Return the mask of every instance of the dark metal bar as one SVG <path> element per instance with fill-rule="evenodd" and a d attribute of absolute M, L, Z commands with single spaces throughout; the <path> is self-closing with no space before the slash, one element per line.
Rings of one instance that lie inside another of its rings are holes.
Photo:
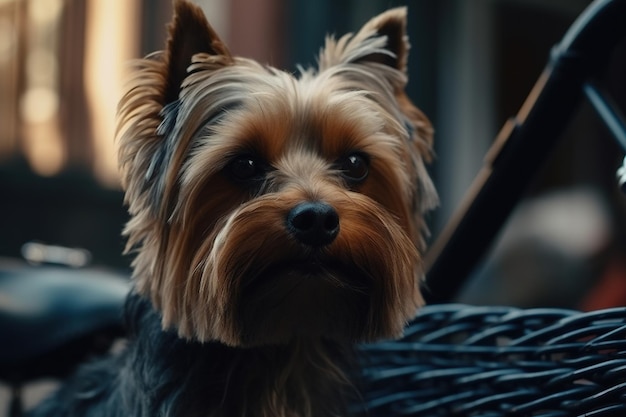
<path fill-rule="evenodd" d="M 588 82 L 583 85 L 583 91 L 586 97 L 616 141 L 624 153 L 626 153 L 626 120 L 617 105 L 608 94 L 594 82 Z"/>
<path fill-rule="evenodd" d="M 561 133 L 581 101 L 583 83 L 604 70 L 615 46 L 626 34 L 626 0 L 595 0 L 574 23 L 559 44 L 553 49 L 550 60 L 530 94 L 515 118 L 506 123 L 488 153 L 484 165 L 460 207 L 433 245 L 426 258 L 427 276 L 425 297 L 429 303 L 449 302 L 454 299 L 469 274 L 482 259 L 504 222 L 559 138 Z"/>

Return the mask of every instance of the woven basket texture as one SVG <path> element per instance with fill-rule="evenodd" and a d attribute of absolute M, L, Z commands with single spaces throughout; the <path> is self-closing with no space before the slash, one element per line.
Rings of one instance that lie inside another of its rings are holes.
<path fill-rule="evenodd" d="M 519 309 L 508 307 L 480 307 L 450 304 L 425 307 L 407 329 L 404 339 L 397 341 L 366 345 L 361 348 L 363 376 L 362 398 L 354 404 L 352 411 L 356 416 L 437 416 L 492 417 L 515 416 L 549 417 L 582 416 L 592 417 L 626 416 L 626 307 L 585 313 L 560 309 Z"/>

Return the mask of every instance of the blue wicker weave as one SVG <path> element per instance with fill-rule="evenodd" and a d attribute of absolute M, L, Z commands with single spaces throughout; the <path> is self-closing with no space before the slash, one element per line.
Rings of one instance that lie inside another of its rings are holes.
<path fill-rule="evenodd" d="M 364 381 L 363 398 L 353 410 L 359 416 L 451 416 L 484 417 L 517 416 L 548 417 L 583 416 L 626 416 L 626 307 L 585 313 L 559 309 L 517 309 L 509 307 L 476 307 L 452 304 L 425 307 L 408 329 L 404 338 L 399 341 L 363 346 Z"/>

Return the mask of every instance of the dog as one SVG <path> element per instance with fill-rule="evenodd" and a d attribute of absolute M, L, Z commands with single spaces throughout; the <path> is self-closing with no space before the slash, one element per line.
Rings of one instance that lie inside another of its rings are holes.
<path fill-rule="evenodd" d="M 308 417 L 346 416 L 347 405 L 357 389 L 351 369 L 356 344 L 398 337 L 421 305 L 422 258 L 427 232 L 425 213 L 437 204 L 437 194 L 425 167 L 433 159 L 431 123 L 406 95 L 408 44 L 405 8 L 390 9 L 369 21 L 357 32 L 339 38 L 327 37 L 315 68 L 300 68 L 297 75 L 233 55 L 206 20 L 200 8 L 185 0 L 176 0 L 166 48 L 135 63 L 127 89 L 119 104 L 117 137 L 121 177 L 130 216 L 124 231 L 128 253 L 133 254 L 133 287 L 125 309 L 129 338 L 122 352 L 82 367 L 57 393 L 34 410 L 33 416 Z"/>

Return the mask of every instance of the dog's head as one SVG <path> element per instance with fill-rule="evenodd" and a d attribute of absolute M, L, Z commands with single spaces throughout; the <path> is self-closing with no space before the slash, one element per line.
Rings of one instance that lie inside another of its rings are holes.
<path fill-rule="evenodd" d="M 395 8 L 372 19 L 358 33 L 346 35 L 337 40 L 329 37 L 318 58 L 318 68 L 302 70 L 297 76 L 231 54 L 195 5 L 178 0 L 166 50 L 139 60 L 119 108 L 118 139 L 123 184 L 132 218 L 127 225 L 128 251 L 135 252 L 134 271 L 137 291 L 151 298 L 162 314 L 164 327 L 175 327 L 181 336 L 202 341 L 214 340 L 238 346 L 280 343 L 299 337 L 364 341 L 397 336 L 422 302 L 419 287 L 424 227 L 423 213 L 434 206 L 437 197 L 424 165 L 431 157 L 431 125 L 404 93 L 408 44 L 405 32 L 406 10 Z"/>

